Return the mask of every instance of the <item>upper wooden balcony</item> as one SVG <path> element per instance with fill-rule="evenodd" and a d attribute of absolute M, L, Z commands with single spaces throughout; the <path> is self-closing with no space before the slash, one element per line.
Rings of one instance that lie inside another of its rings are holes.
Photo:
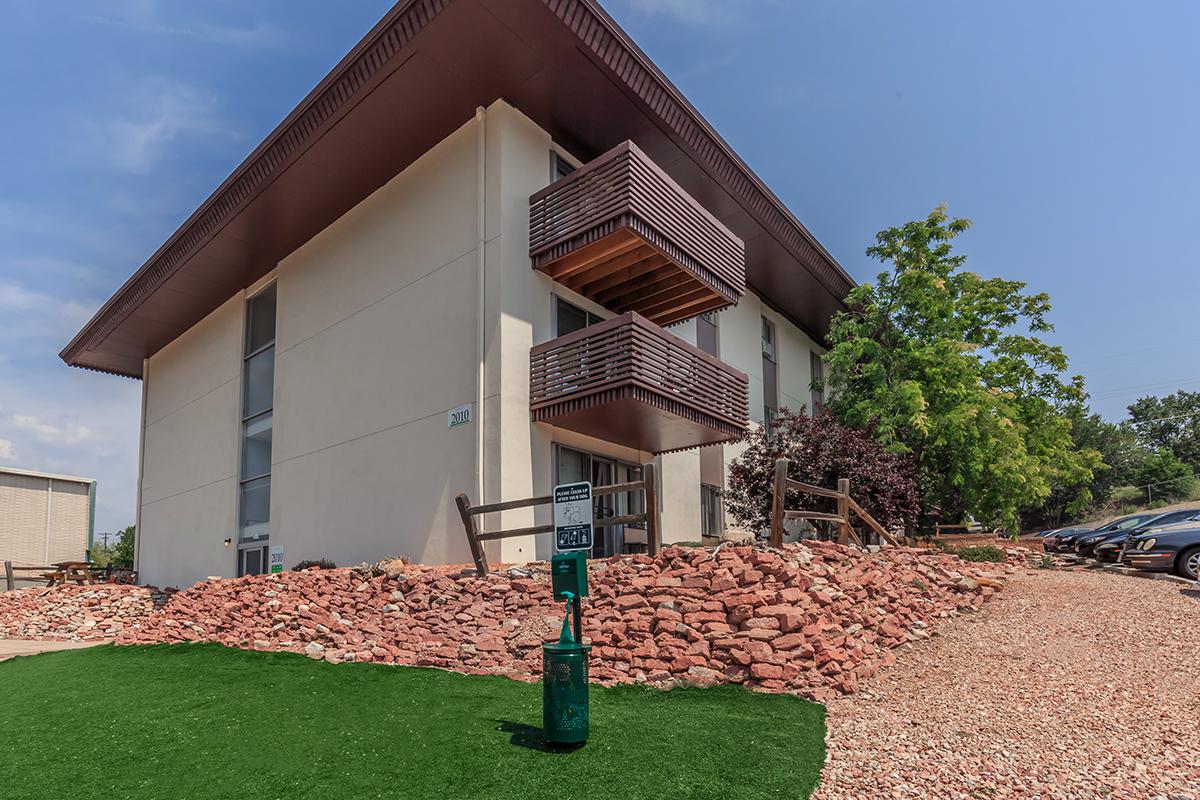
<path fill-rule="evenodd" d="M 530 404 L 533 419 L 646 452 L 661 453 L 739 439 L 748 429 L 748 381 L 746 375 L 670 333 L 636 313 L 630 312 L 536 346 L 531 351 Z"/>
<path fill-rule="evenodd" d="M 616 312 L 636 311 L 658 325 L 668 325 L 738 303 L 745 290 L 745 244 L 689 195 L 632 142 L 627 141 L 530 197 L 530 255 L 534 266 L 563 285 Z"/>

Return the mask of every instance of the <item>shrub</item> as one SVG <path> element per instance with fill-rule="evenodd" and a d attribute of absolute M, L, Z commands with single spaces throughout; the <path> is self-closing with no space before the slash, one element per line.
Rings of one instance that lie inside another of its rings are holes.
<path fill-rule="evenodd" d="M 301 571 L 307 569 L 336 569 L 336 564 L 330 560 L 324 559 L 306 560 L 300 562 L 291 569 L 294 571 Z"/>
<path fill-rule="evenodd" d="M 834 489 L 839 478 L 849 478 L 851 495 L 885 528 L 912 528 L 920 510 L 914 468 L 910 459 L 886 451 L 869 433 L 842 425 L 827 411 L 811 416 L 784 408 L 780 411 L 769 434 L 760 427 L 745 437 L 746 450 L 730 463 L 728 484 L 723 497 L 730 513 L 742 526 L 758 531 L 769 529 L 775 462 L 781 458 L 789 459 L 789 479 Z M 834 511 L 834 500 L 789 492 L 785 502 L 787 508 Z"/>
<path fill-rule="evenodd" d="M 1196 479 L 1190 466 L 1180 461 L 1171 451 L 1163 449 L 1155 451 L 1145 458 L 1137 473 L 1137 480 L 1140 487 L 1151 486 L 1153 497 L 1167 500 L 1177 500 L 1189 497 L 1196 485 Z"/>
<path fill-rule="evenodd" d="M 974 546 L 955 546 L 940 540 L 935 540 L 934 544 L 939 550 L 948 554 L 957 556 L 966 561 L 980 563 L 984 562 L 993 563 L 999 563 L 1006 560 L 1006 555 L 1004 551 L 992 545 Z"/>

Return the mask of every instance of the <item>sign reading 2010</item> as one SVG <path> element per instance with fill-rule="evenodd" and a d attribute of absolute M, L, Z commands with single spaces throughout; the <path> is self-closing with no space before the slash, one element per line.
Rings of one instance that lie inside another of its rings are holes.
<path fill-rule="evenodd" d="M 555 486 L 553 494 L 553 506 L 555 533 L 555 547 L 558 552 L 592 549 L 593 543 L 593 517 L 592 486 L 590 482 L 579 482 Z"/>

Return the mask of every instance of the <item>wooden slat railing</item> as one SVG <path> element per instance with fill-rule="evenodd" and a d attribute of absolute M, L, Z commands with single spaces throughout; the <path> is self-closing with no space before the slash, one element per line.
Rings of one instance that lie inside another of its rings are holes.
<path fill-rule="evenodd" d="M 536 268 L 565 254 L 577 246 L 595 241 L 615 229 L 612 223 L 617 220 L 626 225 L 641 223 L 651 232 L 652 244 L 735 304 L 745 291 L 745 247 L 742 241 L 685 191 L 632 142 L 626 141 L 530 197 L 530 254 Z"/>
<path fill-rule="evenodd" d="M 638 398 L 716 430 L 729 439 L 739 438 L 748 427 L 748 380 L 744 374 L 668 332 L 633 311 L 532 348 L 530 372 L 530 406 L 535 421 L 544 421 L 584 403 L 593 395 L 622 388 L 640 391 Z"/>

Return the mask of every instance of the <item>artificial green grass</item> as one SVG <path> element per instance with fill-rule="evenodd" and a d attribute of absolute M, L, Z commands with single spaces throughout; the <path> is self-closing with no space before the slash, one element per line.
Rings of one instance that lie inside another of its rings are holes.
<path fill-rule="evenodd" d="M 824 759 L 824 708 L 801 699 L 752 693 L 737 687 L 660 691 L 644 687 L 591 688 L 591 739 L 582 749 L 548 753 L 541 742 L 541 686 L 495 677 L 466 676 L 434 670 L 370 665 L 330 665 L 293 654 L 245 652 L 207 644 L 116 648 L 109 646 L 14 659 L 0 664 L 0 797 L 122 800 L 364 798 L 453 798 L 523 800 L 546 798 L 808 798 L 817 784 Z"/>

